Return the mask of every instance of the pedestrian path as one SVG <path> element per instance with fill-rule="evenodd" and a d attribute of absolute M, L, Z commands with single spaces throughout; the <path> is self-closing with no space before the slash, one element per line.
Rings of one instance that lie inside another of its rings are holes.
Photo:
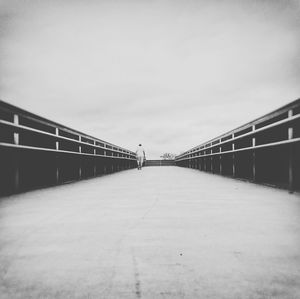
<path fill-rule="evenodd" d="M 134 169 L 71 184 L 26 193 L 1 199 L 0 204 L 0 299 L 49 298 L 192 298 L 276 298 L 285 299 L 300 298 L 300 196 L 280 190 L 210 174 L 191 169 L 170 166 L 166 167 L 146 167 L 139 171 Z"/>

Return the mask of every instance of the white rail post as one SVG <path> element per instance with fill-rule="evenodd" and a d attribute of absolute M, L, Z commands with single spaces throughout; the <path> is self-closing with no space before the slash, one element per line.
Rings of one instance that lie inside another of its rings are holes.
<path fill-rule="evenodd" d="M 210 165 L 211 169 L 210 169 L 213 174 L 214 172 L 213 158 L 212 153 L 212 149 L 210 149 L 210 155 L 211 153 L 210 160 Z"/>
<path fill-rule="evenodd" d="M 222 153 L 222 148 L 220 145 L 219 151 L 220 155 L 219 153 L 219 169 L 221 176 L 223 172 L 222 165 L 222 156 L 221 151 Z"/>
<path fill-rule="evenodd" d="M 14 132 L 14 144 L 19 145 L 19 134 L 18 132 Z M 14 115 L 14 123 L 15 125 L 19 125 L 19 115 L 15 114 Z"/>
<path fill-rule="evenodd" d="M 59 184 L 60 173 L 58 172 L 60 172 L 59 161 L 59 155 L 60 154 L 56 153 L 56 183 Z M 57 139 L 55 144 L 56 146 L 56 151 L 59 151 L 59 142 Z M 55 135 L 58 136 L 59 136 L 59 129 L 57 128 L 55 128 Z"/>
<path fill-rule="evenodd" d="M 234 151 L 235 149 L 235 145 L 236 144 L 232 143 L 232 152 L 233 150 L 232 157 L 232 176 L 235 177 L 236 175 L 236 168 L 235 161 L 236 163 L 235 159 L 235 155 Z M 234 138 L 234 135 L 232 135 L 232 138 Z"/>
<path fill-rule="evenodd" d="M 293 143 L 289 144 L 289 151 L 288 172 L 288 176 L 289 192 L 293 192 L 294 184 L 293 179 L 294 181 L 294 168 L 293 163 L 294 165 L 294 159 L 293 154 L 294 156 L 293 149 Z M 293 127 L 291 126 L 289 127 L 288 128 L 288 138 L 289 140 L 293 139 Z M 288 116 L 290 119 L 293 115 L 293 110 L 289 110 L 288 112 Z"/>
<path fill-rule="evenodd" d="M 19 153 L 17 149 L 14 164 L 14 187 L 15 191 L 18 191 L 19 189 L 20 178 L 19 165 Z M 18 132 L 14 132 L 13 139 L 14 137 L 14 143 L 15 145 L 19 145 L 19 134 Z M 13 117 L 14 123 L 15 125 L 19 125 L 19 115 L 15 114 L 14 115 L 14 119 Z"/>
<path fill-rule="evenodd" d="M 104 158 L 103 173 L 106 174 L 106 158 Z M 103 151 L 104 156 L 106 156 L 106 150 Z M 104 148 L 106 148 L 106 144 L 104 142 Z"/>
<path fill-rule="evenodd" d="M 82 165 L 81 160 L 81 155 L 79 155 L 79 179 L 81 179 L 82 175 L 82 170 L 81 163 Z M 79 153 L 80 153 L 82 152 L 82 148 L 80 143 L 79 148 Z M 79 135 L 79 141 L 81 142 L 82 140 L 81 135 Z"/>
<path fill-rule="evenodd" d="M 96 153 L 96 149 L 94 146 L 93 153 L 95 157 L 94 158 L 93 173 L 95 177 L 97 173 L 97 160 Z M 93 143 L 96 147 L 96 142 L 94 139 Z"/>
<path fill-rule="evenodd" d="M 256 181 L 256 154 L 255 150 L 256 142 L 256 138 L 254 137 L 252 137 L 252 148 L 253 146 L 252 153 L 252 177 L 253 181 Z M 255 131 L 255 125 L 252 126 L 252 131 Z"/>

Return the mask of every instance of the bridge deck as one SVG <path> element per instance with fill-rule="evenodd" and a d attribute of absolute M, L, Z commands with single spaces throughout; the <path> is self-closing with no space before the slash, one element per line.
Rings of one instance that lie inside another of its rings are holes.
<path fill-rule="evenodd" d="M 291 195 L 284 191 L 204 173 L 194 170 L 169 166 L 145 168 L 141 171 L 131 170 L 81 182 L 32 192 L 3 199 L 0 204 L 0 298 L 166 298 L 300 298 L 300 202 L 299 195 Z"/>

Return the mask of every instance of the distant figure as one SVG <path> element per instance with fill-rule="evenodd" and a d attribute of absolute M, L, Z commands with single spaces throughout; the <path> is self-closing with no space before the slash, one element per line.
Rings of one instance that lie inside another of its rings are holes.
<path fill-rule="evenodd" d="M 139 145 L 136 151 L 137 163 L 137 167 L 138 165 L 137 169 L 140 170 L 142 169 L 142 166 L 145 159 L 145 152 L 142 146 L 142 144 L 139 144 Z"/>

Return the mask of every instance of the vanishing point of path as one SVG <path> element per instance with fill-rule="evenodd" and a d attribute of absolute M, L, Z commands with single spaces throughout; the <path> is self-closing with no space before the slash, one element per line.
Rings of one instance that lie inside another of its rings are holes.
<path fill-rule="evenodd" d="M 289 194 L 284 191 L 200 172 L 196 170 L 174 167 L 148 167 L 141 171 L 131 170 L 80 182 L 9 197 L 0 200 L 0 299 L 31 298 L 118 298 L 122 299 L 133 298 L 229 298 L 274 298 L 287 299 L 300 298 L 300 194 Z"/>

